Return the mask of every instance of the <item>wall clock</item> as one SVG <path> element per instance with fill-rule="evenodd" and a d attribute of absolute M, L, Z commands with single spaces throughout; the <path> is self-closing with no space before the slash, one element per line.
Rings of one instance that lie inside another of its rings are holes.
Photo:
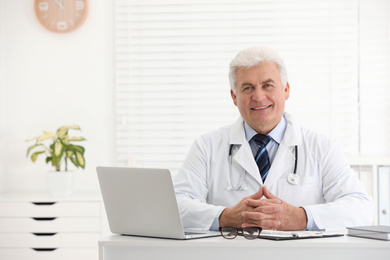
<path fill-rule="evenodd" d="M 84 21 L 86 17 L 88 8 L 88 0 L 34 0 L 34 5 L 35 13 L 39 21 L 44 27 L 50 31 L 59 33 L 63 33 L 72 31 L 78 28 Z"/>

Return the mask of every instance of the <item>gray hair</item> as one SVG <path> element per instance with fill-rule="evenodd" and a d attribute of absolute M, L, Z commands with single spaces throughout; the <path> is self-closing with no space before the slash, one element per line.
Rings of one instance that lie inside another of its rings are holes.
<path fill-rule="evenodd" d="M 230 86 L 234 93 L 236 93 L 236 86 L 235 88 L 236 80 L 236 70 L 240 67 L 250 68 L 267 62 L 273 62 L 278 68 L 280 72 L 280 76 L 281 80 L 283 86 L 286 87 L 287 81 L 287 71 L 283 61 L 277 53 L 277 52 L 270 48 L 265 47 L 261 46 L 253 46 L 255 47 L 250 47 L 239 52 L 235 57 L 230 63 L 229 68 L 229 78 Z"/>

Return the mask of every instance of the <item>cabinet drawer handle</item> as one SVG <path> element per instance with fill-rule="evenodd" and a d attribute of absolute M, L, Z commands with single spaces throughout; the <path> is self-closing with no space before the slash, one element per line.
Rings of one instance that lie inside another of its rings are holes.
<path fill-rule="evenodd" d="M 58 248 L 32 248 L 33 250 L 38 251 L 53 251 L 57 249 Z"/>
<path fill-rule="evenodd" d="M 33 235 L 38 236 L 53 236 L 57 234 L 58 233 L 32 233 Z"/>
<path fill-rule="evenodd" d="M 53 205 L 57 202 L 30 202 L 33 203 L 35 205 L 40 206 L 44 206 Z"/>
<path fill-rule="evenodd" d="M 56 219 L 56 217 L 33 217 L 31 218 L 37 221 L 51 221 Z"/>

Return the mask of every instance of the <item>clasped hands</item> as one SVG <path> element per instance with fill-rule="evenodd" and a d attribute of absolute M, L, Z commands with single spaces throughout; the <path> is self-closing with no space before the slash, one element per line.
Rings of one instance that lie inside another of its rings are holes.
<path fill-rule="evenodd" d="M 307 222 L 306 211 L 302 208 L 293 206 L 285 202 L 274 195 L 263 185 L 256 193 L 243 199 L 236 205 L 234 207 L 225 209 L 220 216 L 219 221 L 221 226 L 247 227 L 252 226 L 258 226 L 264 229 L 277 230 L 302 230 L 306 228 Z"/>

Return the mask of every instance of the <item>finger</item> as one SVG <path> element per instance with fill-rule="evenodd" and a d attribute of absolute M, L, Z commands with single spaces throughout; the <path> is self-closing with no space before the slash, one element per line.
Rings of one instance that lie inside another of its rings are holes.
<path fill-rule="evenodd" d="M 266 214 L 275 214 L 279 213 L 284 209 L 280 206 L 261 206 L 263 207 L 258 207 L 252 211 L 250 212 L 260 212 Z"/>
<path fill-rule="evenodd" d="M 262 191 L 264 195 L 267 199 L 278 199 L 278 197 L 277 197 L 270 192 L 266 186 L 263 186 L 263 190 Z"/>
<path fill-rule="evenodd" d="M 271 205 L 276 204 L 282 204 L 282 201 L 279 199 L 265 199 L 257 200 L 249 199 L 245 201 L 246 205 L 252 207 L 258 207 Z"/>
<path fill-rule="evenodd" d="M 241 215 L 243 218 L 243 222 L 246 222 L 264 220 L 269 219 L 274 220 L 279 219 L 278 211 L 275 212 L 274 209 L 267 209 L 268 213 L 266 212 L 251 212 L 247 211 L 242 213 Z"/>
<path fill-rule="evenodd" d="M 271 214 L 276 214 L 280 213 L 283 209 L 281 206 L 277 206 L 271 205 L 273 206 L 263 206 L 254 208 L 250 208 L 244 211 L 243 213 L 252 213 L 248 215 L 248 216 L 252 216 L 251 214 L 254 213 Z M 243 215 L 242 213 L 241 215 Z"/>
<path fill-rule="evenodd" d="M 278 214 L 265 214 L 257 212 L 245 212 L 241 215 L 243 215 L 243 222 L 242 227 L 251 226 L 260 226 L 263 228 L 274 228 L 278 227 L 281 223 Z"/>
<path fill-rule="evenodd" d="M 246 222 L 241 225 L 242 229 L 243 228 L 255 226 L 262 227 L 262 229 L 277 230 L 280 225 L 280 221 L 278 220 L 270 220 L 266 219 L 268 220 L 263 220 L 255 222 L 250 222 L 252 223 Z"/>
<path fill-rule="evenodd" d="M 263 198 L 264 193 L 263 195 L 263 190 L 261 186 L 258 191 L 252 195 L 248 197 L 251 199 L 257 200 L 261 198 L 262 196 Z"/>

